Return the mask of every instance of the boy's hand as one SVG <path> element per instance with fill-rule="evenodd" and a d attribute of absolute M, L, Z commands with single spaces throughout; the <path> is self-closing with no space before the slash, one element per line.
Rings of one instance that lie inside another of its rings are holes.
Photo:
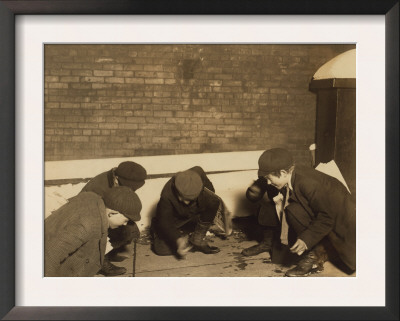
<path fill-rule="evenodd" d="M 261 199 L 263 195 L 261 191 L 261 188 L 255 184 L 252 184 L 247 190 L 246 195 L 249 200 L 253 202 L 255 202 Z"/>
<path fill-rule="evenodd" d="M 176 244 L 177 242 L 177 253 L 183 258 L 185 257 L 187 253 L 191 250 L 192 246 L 189 244 L 188 240 L 188 236 L 184 236 L 177 239 Z"/>
<path fill-rule="evenodd" d="M 295 253 L 300 256 L 301 255 L 305 252 L 304 251 L 308 249 L 306 244 L 303 240 L 299 239 L 298 238 L 294 245 L 290 248 L 290 251 L 293 253 Z"/>
<path fill-rule="evenodd" d="M 261 190 L 257 185 L 253 185 L 249 187 L 249 194 L 250 192 L 253 197 L 258 197 L 261 192 Z"/>

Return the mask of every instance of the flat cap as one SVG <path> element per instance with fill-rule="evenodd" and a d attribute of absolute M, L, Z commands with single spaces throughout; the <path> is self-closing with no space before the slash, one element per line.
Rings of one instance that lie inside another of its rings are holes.
<path fill-rule="evenodd" d="M 106 207 L 119 212 L 125 216 L 132 221 L 139 221 L 141 217 L 140 212 L 142 208 L 142 205 L 140 200 L 136 193 L 132 191 L 129 187 L 123 186 L 115 186 L 108 191 L 104 196 L 103 200 Z"/>
<path fill-rule="evenodd" d="M 258 161 L 259 168 L 258 173 L 258 177 L 263 177 L 273 172 L 288 168 L 295 163 L 291 154 L 288 150 L 280 148 L 274 148 L 264 151 L 260 157 Z"/>
<path fill-rule="evenodd" d="M 191 170 L 187 170 L 182 172 L 177 173 L 175 177 L 175 186 L 178 191 L 182 197 L 189 200 L 193 200 L 197 198 L 201 192 L 203 188 L 203 183 L 199 174 Z"/>
<path fill-rule="evenodd" d="M 126 186 L 130 187 L 134 192 L 139 188 L 145 184 L 145 180 L 147 176 L 147 173 L 144 167 L 134 162 L 128 161 L 120 163 L 118 167 L 116 168 L 115 173 L 118 177 L 119 181 L 122 186 Z"/>

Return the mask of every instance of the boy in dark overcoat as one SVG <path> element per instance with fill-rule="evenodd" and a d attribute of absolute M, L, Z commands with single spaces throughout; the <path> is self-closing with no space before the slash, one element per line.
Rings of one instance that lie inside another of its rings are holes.
<path fill-rule="evenodd" d="M 258 176 L 266 179 L 268 183 L 280 190 L 287 188 L 288 194 L 288 201 L 283 214 L 285 218 L 282 222 L 287 221 L 288 225 L 293 229 L 297 237 L 295 243 L 291 245 L 290 251 L 302 257 L 297 266 L 287 271 L 285 276 L 306 276 L 313 272 L 317 272 L 323 270 L 323 264 L 326 259 L 326 254 L 321 243 L 328 241 L 337 252 L 338 256 L 351 272 L 356 270 L 356 207 L 345 186 L 337 179 L 311 168 L 295 165 L 291 152 L 280 148 L 266 150 L 260 157 Z M 282 224 L 282 233 L 285 228 Z"/>
<path fill-rule="evenodd" d="M 219 252 L 219 248 L 211 246 L 206 242 L 205 237 L 215 218 L 218 210 L 221 204 L 221 200 L 215 193 L 213 185 L 201 167 L 197 166 L 187 170 L 176 174 L 168 181 L 162 190 L 160 200 L 157 206 L 156 215 L 153 219 L 151 228 L 154 237 L 153 250 L 157 255 L 176 255 L 182 259 L 190 248 L 208 254 L 214 254 Z M 190 237 L 188 243 L 186 234 L 192 232 Z"/>

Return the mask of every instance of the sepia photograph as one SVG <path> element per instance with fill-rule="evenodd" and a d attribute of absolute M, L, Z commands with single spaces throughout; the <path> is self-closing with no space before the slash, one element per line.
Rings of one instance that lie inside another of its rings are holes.
<path fill-rule="evenodd" d="M 137 44 L 103 43 L 55 44 L 47 43 L 43 45 L 44 84 L 44 152 L 43 277 L 297 277 L 356 277 L 356 47 L 354 43 L 251 44 L 199 43 Z"/>
<path fill-rule="evenodd" d="M 280 12 L 258 11 L 248 15 L 233 5 L 231 9 L 239 14 L 160 14 L 146 1 L 150 14 L 138 13 L 137 2 L 103 1 L 99 7 L 85 2 L 44 0 L 39 3 L 6 1 L 16 19 L 9 22 L 10 38 L 3 46 L 10 55 L 0 63 L 11 70 L 2 77 L 9 80 L 1 98 L 13 100 L 1 119 L 3 129 L 16 127 L 2 136 L 8 143 L 4 174 L 15 177 L 15 184 L 6 181 L 3 233 L 2 294 L 2 306 L 9 319 L 144 319 L 170 318 L 241 319 L 314 319 L 321 315 L 345 319 L 374 318 L 390 319 L 398 306 L 396 280 L 398 266 L 396 220 L 397 209 L 392 207 L 398 187 L 393 182 L 398 164 L 395 146 L 398 131 L 395 77 L 398 59 L 392 18 L 398 16 L 398 9 L 381 8 L 379 13 L 367 14 L 372 5 L 359 7 L 356 11 L 316 13 L 296 2 L 291 5 L 304 9 L 304 15 L 283 6 Z M 73 6 L 79 6 L 78 14 L 72 14 Z M 23 3 L 33 10 L 26 14 Z"/>
<path fill-rule="evenodd" d="M 0 162 L 5 181 L 0 191 L 2 197 L 1 252 L 0 320 L 108 319 L 115 320 L 157 319 L 270 320 L 297 319 L 390 320 L 399 318 L 398 212 L 399 0 L 347 1 L 231 1 L 43 0 L 0 0 L 0 49 L 1 144 L 4 154 Z"/>

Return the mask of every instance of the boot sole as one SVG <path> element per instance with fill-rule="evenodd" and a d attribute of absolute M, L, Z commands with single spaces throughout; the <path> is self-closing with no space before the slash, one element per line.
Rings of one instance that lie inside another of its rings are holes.
<path fill-rule="evenodd" d="M 117 274 L 110 274 L 99 272 L 97 273 L 103 275 L 106 277 L 112 277 L 126 274 L 126 272 Z"/>
<path fill-rule="evenodd" d="M 269 250 L 265 250 L 267 251 L 263 251 L 255 254 L 246 254 L 242 252 L 241 253 L 242 255 L 247 257 L 256 256 L 263 253 L 268 253 L 271 251 Z"/>
<path fill-rule="evenodd" d="M 196 249 L 194 246 L 193 248 L 188 251 L 191 252 L 199 252 L 205 254 L 216 254 L 220 252 L 220 250 L 216 251 L 209 252 L 205 252 L 199 249 Z"/>
<path fill-rule="evenodd" d="M 312 269 L 311 271 L 305 274 L 301 275 L 289 275 L 285 274 L 285 276 L 290 277 L 306 277 L 312 274 L 320 273 L 324 270 L 316 269 Z"/>

